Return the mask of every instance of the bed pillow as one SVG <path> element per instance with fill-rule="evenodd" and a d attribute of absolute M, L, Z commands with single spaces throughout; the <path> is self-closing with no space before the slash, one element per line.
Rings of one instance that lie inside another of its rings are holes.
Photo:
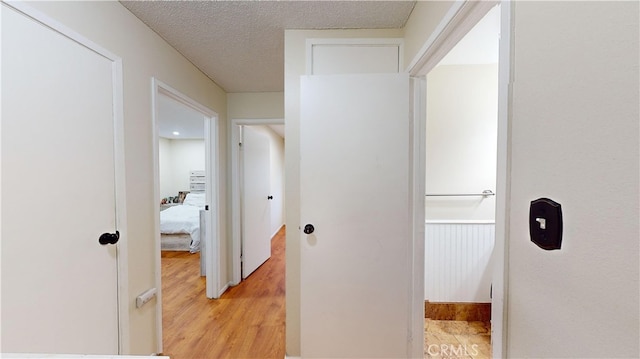
<path fill-rule="evenodd" d="M 186 205 L 202 207 L 205 205 L 205 193 L 188 193 L 182 205 Z"/>

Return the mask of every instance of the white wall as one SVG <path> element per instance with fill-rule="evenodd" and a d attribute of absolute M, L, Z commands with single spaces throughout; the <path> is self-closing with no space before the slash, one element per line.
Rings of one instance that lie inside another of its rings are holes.
<path fill-rule="evenodd" d="M 126 234 L 129 270 L 127 279 L 130 326 L 124 328 L 130 335 L 130 349 L 122 354 L 150 354 L 158 351 L 156 336 L 156 301 L 151 301 L 141 308 L 135 308 L 135 296 L 155 286 L 155 236 L 154 219 L 157 214 L 158 203 L 153 194 L 154 181 L 152 143 L 154 136 L 152 129 L 151 78 L 155 77 L 205 106 L 218 112 L 220 124 L 219 138 L 215 140 L 221 144 L 220 160 L 223 172 L 227 165 L 226 156 L 227 137 L 226 116 L 226 95 L 224 91 L 118 2 L 73 1 L 69 2 L 28 2 L 34 7 L 122 58 L 123 62 L 125 165 L 128 229 Z M 227 186 L 226 177 L 221 177 L 219 193 L 223 219 L 220 224 L 221 238 L 227 238 L 226 232 L 229 224 L 226 196 Z M 229 273 L 221 273 L 225 281 Z M 221 243 L 222 249 L 226 248 L 226 243 Z"/>
<path fill-rule="evenodd" d="M 450 65 L 438 66 L 430 72 L 427 79 L 426 192 L 438 194 L 479 193 L 487 189 L 495 192 L 496 180 L 498 65 Z M 495 220 L 495 197 L 427 197 L 425 202 L 426 208 L 426 220 Z"/>
<path fill-rule="evenodd" d="M 495 192 L 496 184 L 498 76 L 498 64 L 482 65 L 439 65 L 427 75 L 426 105 L 427 109 L 426 136 L 426 193 L 441 194 L 479 193 L 487 189 Z M 491 272 L 490 257 L 494 242 L 494 224 L 467 223 L 471 221 L 495 221 L 495 197 L 427 197 L 425 201 L 425 214 L 428 222 L 453 221 L 458 223 L 427 224 L 425 239 L 425 299 L 434 302 L 475 302 L 490 303 Z"/>
<path fill-rule="evenodd" d="M 510 227 L 508 234 L 508 333 L 507 353 L 509 357 L 636 358 L 640 355 L 639 340 L 640 217 L 639 78 L 639 2 L 514 2 L 513 83 L 511 126 L 511 174 Z M 564 224 L 562 250 L 544 252 L 530 241 L 528 233 L 528 211 L 530 201 L 540 197 L 552 198 L 562 205 Z"/>
<path fill-rule="evenodd" d="M 227 94 L 228 98 L 228 113 L 230 119 L 284 119 L 284 92 L 263 92 L 261 93 L 231 93 Z"/>
<path fill-rule="evenodd" d="M 173 197 L 177 196 L 179 191 L 189 191 L 190 185 L 190 171 L 195 170 L 205 171 L 205 145 L 204 140 L 184 140 L 159 138 L 159 160 L 160 164 L 159 168 L 160 176 L 160 198 Z"/>

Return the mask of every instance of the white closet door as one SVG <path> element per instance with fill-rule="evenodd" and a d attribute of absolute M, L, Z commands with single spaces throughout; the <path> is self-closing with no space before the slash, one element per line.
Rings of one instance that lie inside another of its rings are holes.
<path fill-rule="evenodd" d="M 243 126 L 242 154 L 243 158 L 243 189 L 242 250 L 243 263 L 242 268 L 242 278 L 246 278 L 271 256 L 270 225 L 270 175 L 270 144 L 267 136 L 248 126 Z"/>
<path fill-rule="evenodd" d="M 117 250 L 117 245 L 102 245 L 97 242 L 102 233 L 116 233 L 114 153 L 113 62 L 57 32 L 2 4 L 2 133 L 1 138 L 2 200 L 2 352 L 118 354 Z"/>
<path fill-rule="evenodd" d="M 409 103 L 409 80 L 407 74 L 303 76 L 301 83 L 300 173 L 301 228 L 314 225 L 313 233 L 301 233 L 301 350 L 303 358 L 399 358 L 407 356 L 408 346 L 410 292 L 409 283 L 411 277 L 410 252 L 409 156 L 410 152 Z"/>

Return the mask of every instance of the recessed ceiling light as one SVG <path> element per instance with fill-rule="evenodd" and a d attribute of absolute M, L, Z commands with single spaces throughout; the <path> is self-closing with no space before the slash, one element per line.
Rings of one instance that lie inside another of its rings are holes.
<path fill-rule="evenodd" d="M 177 131 L 173 131 L 172 134 L 176 136 L 180 135 L 181 134 Z"/>

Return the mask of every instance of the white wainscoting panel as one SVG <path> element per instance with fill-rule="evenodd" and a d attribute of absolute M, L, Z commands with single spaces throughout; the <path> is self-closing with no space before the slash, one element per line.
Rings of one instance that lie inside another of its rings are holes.
<path fill-rule="evenodd" d="M 491 271 L 490 265 L 495 235 L 495 224 L 484 222 L 427 221 L 425 229 L 425 300 L 433 302 L 463 302 L 490 303 Z"/>

